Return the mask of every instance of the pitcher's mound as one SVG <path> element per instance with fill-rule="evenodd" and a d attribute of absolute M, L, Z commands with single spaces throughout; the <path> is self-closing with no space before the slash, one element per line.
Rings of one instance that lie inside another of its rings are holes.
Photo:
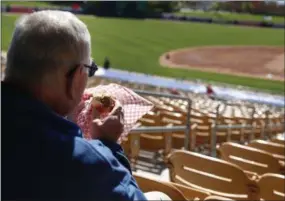
<path fill-rule="evenodd" d="M 160 57 L 160 64 L 163 66 L 178 68 L 184 68 L 215 72 L 220 73 L 231 74 L 254 77 L 279 80 L 284 80 L 284 47 L 251 46 L 216 46 L 212 47 L 203 47 L 183 49 L 171 51 L 164 54 Z"/>

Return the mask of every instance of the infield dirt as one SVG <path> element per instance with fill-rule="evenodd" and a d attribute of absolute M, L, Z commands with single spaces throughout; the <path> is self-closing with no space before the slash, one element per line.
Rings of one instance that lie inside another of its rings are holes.
<path fill-rule="evenodd" d="M 193 69 L 212 72 L 252 77 L 257 77 L 265 79 L 284 80 L 284 47 L 252 46 L 215 46 L 213 47 L 206 47 L 188 48 L 171 51 L 163 54 L 159 59 L 160 64 L 163 66 L 175 68 Z"/>

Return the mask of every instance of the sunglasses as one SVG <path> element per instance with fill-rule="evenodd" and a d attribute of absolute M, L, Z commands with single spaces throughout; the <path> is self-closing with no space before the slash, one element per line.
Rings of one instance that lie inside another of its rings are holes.
<path fill-rule="evenodd" d="M 95 73 L 98 69 L 98 67 L 94 61 L 92 61 L 91 65 L 83 64 L 84 67 L 88 68 L 88 77 L 90 77 L 94 76 Z M 80 65 L 77 65 L 77 66 L 69 71 L 66 75 L 68 77 L 72 76 L 73 74 Z"/>

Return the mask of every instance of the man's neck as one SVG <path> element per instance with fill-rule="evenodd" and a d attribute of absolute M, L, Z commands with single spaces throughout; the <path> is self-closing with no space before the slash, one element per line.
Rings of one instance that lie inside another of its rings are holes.
<path fill-rule="evenodd" d="M 50 86 L 44 86 L 41 84 L 32 84 L 24 83 L 20 81 L 17 81 L 9 79 L 4 79 L 4 82 L 9 84 L 22 91 L 30 96 L 46 105 L 46 106 L 50 108 L 56 113 L 61 116 L 65 116 L 66 115 L 64 111 L 65 109 L 58 103 L 64 102 L 62 94 L 61 97 L 59 92 L 58 94 L 58 89 L 53 88 Z"/>

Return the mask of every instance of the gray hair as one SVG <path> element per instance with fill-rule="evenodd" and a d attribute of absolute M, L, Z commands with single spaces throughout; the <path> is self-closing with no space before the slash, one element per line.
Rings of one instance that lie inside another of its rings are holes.
<path fill-rule="evenodd" d="M 91 51 L 91 40 L 89 32 L 86 25 L 70 12 L 45 10 L 26 15 L 22 17 L 17 21 L 10 46 L 7 55 L 7 60 L 6 77 L 12 79 L 17 79 L 29 82 L 38 82 L 47 75 L 59 70 L 59 66 L 75 65 L 77 64 L 89 62 Z"/>

